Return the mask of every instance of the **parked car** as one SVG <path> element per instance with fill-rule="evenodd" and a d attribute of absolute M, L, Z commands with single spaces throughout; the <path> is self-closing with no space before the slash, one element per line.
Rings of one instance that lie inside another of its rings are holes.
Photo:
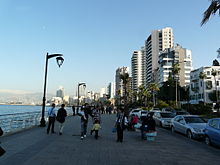
<path fill-rule="evenodd" d="M 171 131 L 174 132 L 176 131 L 177 132 L 183 133 L 185 135 L 189 138 L 191 139 L 202 138 L 204 137 L 204 130 L 206 126 L 206 123 L 204 119 L 196 115 L 177 115 L 176 117 L 171 120 Z"/>
<path fill-rule="evenodd" d="M 156 123 L 156 125 L 158 125 L 162 127 L 166 127 L 170 128 L 171 124 L 171 120 L 174 116 L 175 118 L 175 114 L 170 112 L 166 112 L 158 111 L 156 113 L 155 111 L 153 117 Z"/>
<path fill-rule="evenodd" d="M 208 120 L 208 122 L 206 126 L 204 131 L 205 133 L 205 143 L 209 145 L 211 145 L 212 144 L 220 147 L 220 118 L 215 118 Z"/>
<path fill-rule="evenodd" d="M 129 116 L 136 115 L 138 115 L 141 111 L 143 109 L 138 108 L 136 109 L 132 109 L 129 114 Z"/>
<path fill-rule="evenodd" d="M 139 119 L 141 115 L 141 111 L 144 111 L 140 108 L 136 108 L 138 109 L 134 109 L 130 111 L 129 116 L 136 115 L 137 115 Z"/>
<path fill-rule="evenodd" d="M 162 108 L 162 111 L 165 112 L 174 112 L 172 113 L 176 112 L 176 110 L 170 107 L 165 107 L 167 108 Z"/>

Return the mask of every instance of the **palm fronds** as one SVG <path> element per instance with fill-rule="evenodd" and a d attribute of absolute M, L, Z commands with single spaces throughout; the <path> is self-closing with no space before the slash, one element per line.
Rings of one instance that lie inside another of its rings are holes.
<path fill-rule="evenodd" d="M 211 15 L 215 15 L 218 10 L 219 10 L 219 16 L 220 14 L 220 0 L 211 0 L 211 3 L 207 10 L 204 12 L 202 21 L 201 22 L 201 26 L 205 24 L 209 19 Z"/>

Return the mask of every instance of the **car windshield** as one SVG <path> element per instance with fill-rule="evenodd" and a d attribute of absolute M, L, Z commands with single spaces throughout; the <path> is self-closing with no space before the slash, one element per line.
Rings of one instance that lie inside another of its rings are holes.
<path fill-rule="evenodd" d="M 175 117 L 175 114 L 171 113 L 160 113 L 162 118 L 171 118 Z"/>
<path fill-rule="evenodd" d="M 135 110 L 132 112 L 139 112 L 141 110 Z"/>
<path fill-rule="evenodd" d="M 190 113 L 181 111 L 178 112 L 177 110 L 176 115 L 188 115 Z"/>
<path fill-rule="evenodd" d="M 198 117 L 184 117 L 187 124 L 188 123 L 205 123 L 205 122 L 202 118 Z"/>

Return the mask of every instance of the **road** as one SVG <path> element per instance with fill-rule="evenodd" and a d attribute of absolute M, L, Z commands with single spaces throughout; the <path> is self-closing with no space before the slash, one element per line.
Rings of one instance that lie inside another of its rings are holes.
<path fill-rule="evenodd" d="M 8 136 L 1 137 L 1 146 L 5 148 L 7 152 L 4 156 L 0 157 L 0 165 L 143 165 L 149 164 L 150 165 L 199 165 L 218 165 L 220 161 L 220 149 L 208 146 L 200 141 L 191 140 L 179 134 L 173 134 L 168 130 L 160 128 L 157 128 L 158 134 L 155 141 L 151 141 L 141 140 L 140 136 L 140 132 L 131 132 L 125 131 L 123 143 L 116 143 L 116 134 L 111 132 L 115 119 L 115 115 L 102 115 L 102 130 L 99 132 L 101 137 L 96 141 L 93 136 L 87 135 L 86 140 L 80 140 L 79 131 L 80 133 L 80 118 L 77 116 L 68 118 L 65 126 L 63 135 L 59 136 L 58 134 L 46 134 L 46 128 L 42 128 L 38 127 L 27 130 Z M 89 128 L 91 128 L 91 121 L 89 124 Z M 58 129 L 56 123 L 56 130 Z"/>

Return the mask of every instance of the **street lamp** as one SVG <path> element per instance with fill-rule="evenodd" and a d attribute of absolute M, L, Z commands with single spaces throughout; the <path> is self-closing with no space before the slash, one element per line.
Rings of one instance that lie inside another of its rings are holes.
<path fill-rule="evenodd" d="M 86 83 L 78 83 L 78 93 L 77 91 L 78 95 L 77 106 L 77 115 L 79 111 L 79 96 L 80 98 L 79 91 L 79 87 L 82 86 L 85 88 L 86 88 Z"/>
<path fill-rule="evenodd" d="M 49 55 L 47 52 L 46 59 L 45 72 L 44 87 L 43 99 L 42 110 L 42 115 L 40 123 L 40 127 L 44 127 L 46 126 L 45 122 L 46 124 L 45 120 L 44 115 L 45 117 L 45 110 L 46 94 L 46 90 L 47 76 L 48 60 L 51 58 L 57 57 L 56 60 L 59 67 L 63 64 L 64 60 L 61 56 L 64 56 L 61 54 L 53 54 Z"/>

